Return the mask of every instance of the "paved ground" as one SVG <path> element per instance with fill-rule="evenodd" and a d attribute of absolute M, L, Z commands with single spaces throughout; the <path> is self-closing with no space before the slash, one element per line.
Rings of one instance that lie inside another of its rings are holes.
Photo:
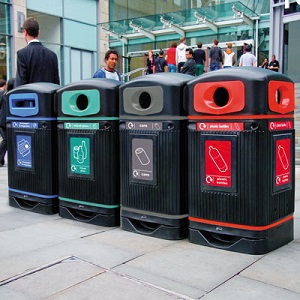
<path fill-rule="evenodd" d="M 8 205 L 7 179 L 7 167 L 0 168 L 0 299 L 73 299 L 202 299 L 206 300 L 219 299 L 244 299 L 267 299 L 300 299 L 300 165 L 296 169 L 296 201 L 295 224 L 295 241 L 265 255 L 248 255 L 210 248 L 189 243 L 188 240 L 170 241 L 158 239 L 123 231 L 118 228 L 108 228 L 91 225 L 61 218 L 57 215 L 42 215 L 13 208 Z"/>

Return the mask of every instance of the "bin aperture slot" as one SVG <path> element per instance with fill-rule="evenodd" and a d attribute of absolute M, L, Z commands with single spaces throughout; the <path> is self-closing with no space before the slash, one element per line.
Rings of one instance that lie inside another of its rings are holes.
<path fill-rule="evenodd" d="M 63 114 L 74 116 L 80 116 L 78 117 L 93 115 L 100 113 L 100 92 L 94 88 L 89 90 L 80 90 L 64 91 L 62 94 L 62 110 Z"/>
<path fill-rule="evenodd" d="M 38 95 L 35 93 L 25 93 L 23 94 L 13 94 L 9 96 L 9 109 L 11 114 L 17 116 L 24 117 L 37 115 L 39 111 Z"/>
<path fill-rule="evenodd" d="M 203 82 L 197 83 L 194 87 L 194 108 L 196 112 L 213 114 L 217 115 L 230 113 L 242 111 L 245 106 L 245 87 L 243 82 L 239 81 L 224 81 L 220 82 Z"/>
<path fill-rule="evenodd" d="M 126 113 L 138 115 L 147 115 L 159 113 L 163 111 L 164 105 L 164 92 L 162 86 L 150 86 L 146 87 L 140 87 L 126 88 L 123 93 L 123 100 L 124 110 Z"/>
<path fill-rule="evenodd" d="M 283 114 L 288 113 L 294 111 L 295 106 L 294 85 L 292 82 L 274 81 L 270 81 L 268 87 L 268 104 L 271 111 Z"/>

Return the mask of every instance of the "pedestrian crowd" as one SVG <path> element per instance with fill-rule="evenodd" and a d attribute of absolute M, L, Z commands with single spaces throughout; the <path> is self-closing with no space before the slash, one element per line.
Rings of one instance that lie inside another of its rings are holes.
<path fill-rule="evenodd" d="M 164 51 L 160 48 L 158 55 L 154 55 L 152 50 L 148 50 L 147 67 L 145 74 L 150 74 L 162 72 L 167 72 L 188 74 L 194 76 L 199 76 L 208 71 L 208 70 L 213 71 L 225 68 L 230 68 L 236 65 L 241 67 L 248 66 L 257 67 L 257 57 L 252 54 L 252 44 L 244 44 L 243 49 L 243 53 L 240 58 L 238 65 L 237 63 L 237 56 L 233 49 L 233 42 L 226 43 L 227 47 L 223 52 L 219 45 L 219 40 L 214 39 L 211 48 L 207 48 L 206 52 L 202 47 L 202 43 L 200 40 L 197 44 L 197 48 L 195 49 L 186 45 L 186 38 L 181 37 L 178 45 L 177 42 L 172 42 L 170 46 L 166 51 L 165 57 L 164 55 Z M 279 68 L 279 63 L 276 59 L 276 57 L 273 53 L 270 63 L 266 57 L 259 67 L 278 72 Z"/>

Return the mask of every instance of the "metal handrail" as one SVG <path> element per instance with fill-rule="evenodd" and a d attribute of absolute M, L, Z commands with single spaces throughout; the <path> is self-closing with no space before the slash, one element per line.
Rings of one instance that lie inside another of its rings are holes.
<path fill-rule="evenodd" d="M 123 79 L 123 81 L 128 81 L 124 79 L 129 79 L 129 77 L 133 74 L 139 72 L 140 70 L 143 76 L 144 74 L 144 72 L 148 69 L 145 67 L 140 67 L 142 68 L 138 68 L 131 71 L 123 74 L 121 75 Z"/>

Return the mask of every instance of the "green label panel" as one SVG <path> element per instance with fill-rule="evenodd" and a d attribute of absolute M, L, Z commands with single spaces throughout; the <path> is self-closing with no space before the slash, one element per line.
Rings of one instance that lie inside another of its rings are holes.
<path fill-rule="evenodd" d="M 64 129 L 73 129 L 90 130 L 95 130 L 99 129 L 99 123 L 64 123 Z"/>
<path fill-rule="evenodd" d="M 76 137 L 71 137 L 70 140 L 70 172 L 73 173 L 85 175 L 90 175 L 91 171 L 90 162 L 90 139 L 88 138 Z"/>

